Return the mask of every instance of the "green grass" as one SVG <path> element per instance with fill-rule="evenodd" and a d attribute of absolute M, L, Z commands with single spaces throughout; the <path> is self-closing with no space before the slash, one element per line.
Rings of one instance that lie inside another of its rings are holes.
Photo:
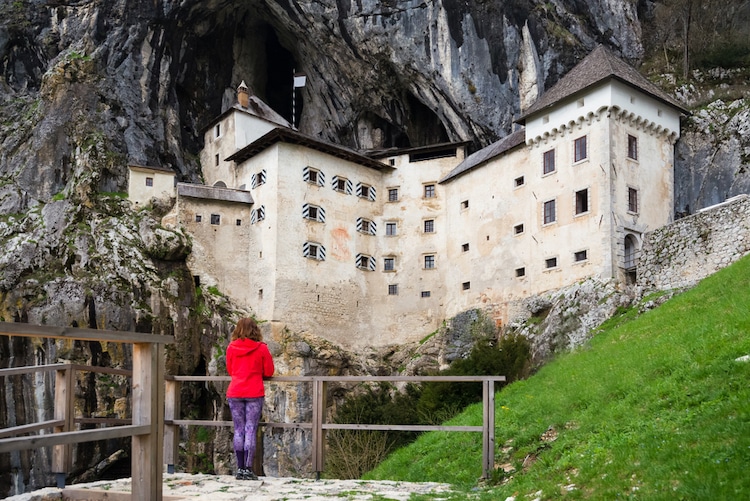
<path fill-rule="evenodd" d="M 701 282 L 696 288 L 675 297 L 658 308 L 600 331 L 585 347 L 555 359 L 529 379 L 511 384 L 496 395 L 496 463 L 513 465 L 515 472 L 494 474 L 495 485 L 479 485 L 481 452 L 479 433 L 432 433 L 421 436 L 416 442 L 392 455 L 366 478 L 449 482 L 463 492 L 450 499 L 503 499 L 514 494 L 517 499 L 661 499 L 667 500 L 750 499 L 750 363 L 734 360 L 750 353 L 750 258 L 746 258 Z M 481 425 L 481 404 L 469 408 L 451 423 Z M 542 436 L 551 426 L 558 435 L 555 441 L 542 441 Z"/>

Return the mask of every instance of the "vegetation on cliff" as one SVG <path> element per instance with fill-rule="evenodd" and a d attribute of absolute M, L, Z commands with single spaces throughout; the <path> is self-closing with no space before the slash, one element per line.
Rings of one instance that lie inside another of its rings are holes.
<path fill-rule="evenodd" d="M 509 385 L 497 395 L 497 467 L 489 486 L 475 489 L 481 470 L 481 446 L 479 436 L 442 433 L 425 434 L 412 445 L 400 450 L 366 477 L 370 478 L 449 482 L 472 491 L 471 499 L 617 499 L 740 499 L 750 496 L 750 480 L 745 469 L 750 460 L 750 330 L 750 258 L 746 258 L 701 282 L 697 287 L 640 316 L 622 315 L 617 324 L 605 329 L 580 350 L 557 358 L 529 379 Z M 476 425 L 482 422 L 481 406 L 473 406 L 449 424 Z"/>

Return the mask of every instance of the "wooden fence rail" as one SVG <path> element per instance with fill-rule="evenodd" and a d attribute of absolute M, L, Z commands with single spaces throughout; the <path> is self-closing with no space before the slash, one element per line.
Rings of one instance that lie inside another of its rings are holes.
<path fill-rule="evenodd" d="M 52 446 L 52 471 L 57 474 L 58 486 L 64 486 L 66 474 L 71 471 L 71 444 L 115 438 L 132 437 L 132 499 L 162 501 L 162 475 L 164 463 L 171 473 L 178 460 L 179 426 L 233 426 L 231 421 L 180 419 L 180 383 L 230 381 L 229 376 L 170 376 L 164 374 L 164 344 L 175 342 L 172 337 L 128 332 L 56 327 L 0 322 L 0 335 L 129 343 L 133 345 L 133 371 L 73 364 L 55 364 L 17 368 L 0 369 L 0 377 L 19 375 L 35 372 L 55 371 L 54 419 L 0 430 L 0 453 Z M 495 435 L 495 383 L 506 381 L 505 376 L 277 376 L 268 379 L 276 383 L 312 383 L 313 403 L 311 422 L 297 423 L 264 422 L 262 426 L 282 428 L 299 428 L 312 430 L 311 438 L 313 469 L 318 479 L 324 468 L 325 435 L 327 430 L 427 431 L 482 432 L 482 478 L 488 478 L 494 467 Z M 444 382 L 483 383 L 483 422 L 480 426 L 415 425 L 389 425 L 326 423 L 326 396 L 328 382 L 374 383 L 383 382 Z M 74 371 L 84 371 L 131 376 L 132 419 L 74 418 Z M 105 428 L 75 431 L 75 425 L 84 423 L 118 425 Z M 51 429 L 53 434 L 18 436 Z"/>

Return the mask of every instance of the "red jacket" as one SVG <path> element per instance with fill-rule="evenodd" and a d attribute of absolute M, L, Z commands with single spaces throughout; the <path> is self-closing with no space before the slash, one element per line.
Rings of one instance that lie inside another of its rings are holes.
<path fill-rule="evenodd" d="M 228 374 L 232 377 L 227 392 L 227 398 L 252 398 L 263 397 L 265 393 L 263 378 L 271 377 L 275 370 L 273 360 L 266 344 L 249 339 L 240 339 L 231 341 L 227 349 L 226 362 Z"/>

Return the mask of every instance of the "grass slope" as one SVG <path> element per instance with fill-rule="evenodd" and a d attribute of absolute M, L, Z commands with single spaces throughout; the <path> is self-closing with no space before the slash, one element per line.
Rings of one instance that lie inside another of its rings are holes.
<path fill-rule="evenodd" d="M 392 455 L 367 478 L 450 482 L 464 492 L 451 499 L 545 499 L 750 499 L 750 363 L 734 360 L 750 353 L 750 258 L 746 258 L 701 282 L 697 287 L 636 318 L 602 330 L 587 346 L 550 362 L 530 379 L 512 384 L 497 394 L 497 463 L 513 465 L 515 471 L 497 474 L 499 485 L 476 486 L 481 473 L 481 449 L 479 433 L 430 433 Z M 472 406 L 450 423 L 481 425 L 481 404 Z M 555 439 L 551 441 L 541 438 L 546 433 Z"/>

